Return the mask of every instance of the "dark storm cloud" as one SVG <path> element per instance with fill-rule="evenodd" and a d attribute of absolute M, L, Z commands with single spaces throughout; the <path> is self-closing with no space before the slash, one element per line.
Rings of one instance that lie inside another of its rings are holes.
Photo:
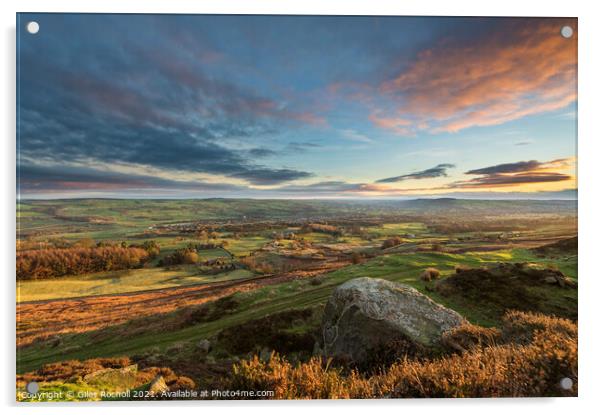
<path fill-rule="evenodd" d="M 481 176 L 469 180 L 454 182 L 447 187 L 452 188 L 471 188 L 486 187 L 509 186 L 525 184 L 557 182 L 566 181 L 572 179 L 571 175 L 551 170 L 564 169 L 570 165 L 572 159 L 558 159 L 542 162 L 535 160 L 501 164 L 468 171 L 464 174 Z"/>
<path fill-rule="evenodd" d="M 84 167 L 64 167 L 59 168 L 46 166 L 39 166 L 28 164 L 23 164 L 17 169 L 18 181 L 21 191 L 34 193 L 39 192 L 75 190 L 102 190 L 134 189 L 144 189 L 173 188 L 204 191 L 231 190 L 241 189 L 241 187 L 229 184 L 209 183 L 204 182 L 171 180 L 152 176 L 103 171 Z"/>
<path fill-rule="evenodd" d="M 468 188 L 485 187 L 508 186 L 521 184 L 540 183 L 566 181 L 571 179 L 570 175 L 558 173 L 543 173 L 532 173 L 528 172 L 509 175 L 503 174 L 493 174 L 461 182 L 457 182 L 449 186 L 451 188 Z"/>
<path fill-rule="evenodd" d="M 464 174 L 482 175 L 483 174 L 510 173 L 515 173 L 520 172 L 531 171 L 538 168 L 542 166 L 543 163 L 535 160 L 531 160 L 529 161 L 524 161 L 513 163 L 508 163 L 472 170 L 468 171 Z"/>
<path fill-rule="evenodd" d="M 27 161 L 43 159 L 51 162 L 65 164 L 90 160 L 108 163 L 131 163 L 171 170 L 184 170 L 242 178 L 253 184 L 278 183 L 310 176 L 308 172 L 287 168 L 274 168 L 256 164 L 253 159 L 275 154 L 270 150 L 257 148 L 250 151 L 227 149 L 220 141 L 224 139 L 251 139 L 271 135 L 284 125 L 303 123 L 307 116 L 289 109 L 273 99 L 205 73 L 201 50 L 187 49 L 185 44 L 175 48 L 161 43 L 171 37 L 159 30 L 148 30 L 133 18 L 131 27 L 124 26 L 125 21 L 109 16 L 98 16 L 80 20 L 67 16 L 41 16 L 49 35 L 25 38 L 21 45 L 19 64 L 19 146 L 21 158 Z M 132 29 L 141 29 L 136 37 L 128 36 Z M 90 26 L 82 31 L 83 22 Z M 70 31 L 81 35 L 71 37 Z"/>
<path fill-rule="evenodd" d="M 260 158 L 268 157 L 277 155 L 279 153 L 275 151 L 270 149 L 262 148 L 255 148 L 247 151 L 247 152 L 251 157 Z"/>
<path fill-rule="evenodd" d="M 272 185 L 295 180 L 312 177 L 311 173 L 304 172 L 288 169 L 271 169 L 259 168 L 257 169 L 249 170 L 242 172 L 230 174 L 230 177 L 238 178 L 250 181 L 254 184 L 263 185 Z"/>
<path fill-rule="evenodd" d="M 421 179 L 441 177 L 447 177 L 447 170 L 456 166 L 448 163 L 443 163 L 445 164 L 440 164 L 432 168 L 417 172 L 378 180 L 377 183 L 391 183 L 398 182 L 411 179 Z"/>

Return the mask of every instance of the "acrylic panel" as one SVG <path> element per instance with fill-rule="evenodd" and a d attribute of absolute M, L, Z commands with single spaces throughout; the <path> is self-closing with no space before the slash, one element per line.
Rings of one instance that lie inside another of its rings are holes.
<path fill-rule="evenodd" d="M 528 397 L 577 395 L 577 18 L 241 15 L 53 14 L 17 14 L 16 399 L 22 401 Z"/>

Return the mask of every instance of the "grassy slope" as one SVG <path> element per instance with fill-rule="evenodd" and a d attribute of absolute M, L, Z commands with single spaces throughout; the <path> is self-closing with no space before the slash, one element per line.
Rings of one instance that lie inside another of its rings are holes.
<path fill-rule="evenodd" d="M 64 336 L 61 345 L 54 348 L 40 344 L 20 350 L 18 357 L 18 372 L 22 373 L 37 368 L 44 363 L 70 359 L 83 359 L 104 356 L 131 355 L 153 347 L 164 350 L 174 343 L 194 341 L 212 336 L 224 328 L 243 323 L 250 320 L 263 317 L 279 311 L 324 305 L 334 288 L 349 279 L 365 276 L 381 278 L 408 284 L 427 294 L 437 301 L 458 311 L 472 322 L 483 325 L 493 325 L 498 322 L 491 319 L 484 310 L 475 309 L 466 304 L 425 291 L 425 285 L 419 278 L 420 270 L 432 265 L 443 271 L 444 276 L 452 273 L 455 266 L 459 264 L 475 267 L 484 265 L 490 262 L 506 261 L 515 262 L 531 261 L 554 265 L 573 278 L 577 278 L 576 257 L 567 261 L 560 259 L 542 259 L 534 257 L 528 250 L 514 250 L 482 253 L 450 254 L 429 252 L 413 254 L 398 254 L 379 257 L 363 264 L 352 266 L 332 272 L 322 277 L 323 281 L 320 285 L 314 285 L 308 280 L 299 280 L 266 287 L 250 292 L 235 294 L 240 303 L 234 313 L 226 315 L 220 319 L 174 331 L 150 332 L 130 337 L 123 335 L 124 327 L 114 327 L 105 329 L 100 333 L 95 332 Z M 135 327 L 145 324 L 134 320 L 127 324 Z M 553 301 L 560 301 L 559 294 L 552 293 Z M 564 291 L 562 295 L 577 295 L 575 290 L 571 293 Z M 170 315 L 155 317 L 168 320 Z"/>
<path fill-rule="evenodd" d="M 243 269 L 239 269 L 214 275 L 201 275 L 196 266 L 180 266 L 174 269 L 168 270 L 161 268 L 147 268 L 108 272 L 47 280 L 31 281 L 23 281 L 18 284 L 17 298 L 19 302 L 59 299 L 97 295 L 107 295 L 166 288 L 210 283 L 248 278 L 252 276 L 252 272 Z"/>

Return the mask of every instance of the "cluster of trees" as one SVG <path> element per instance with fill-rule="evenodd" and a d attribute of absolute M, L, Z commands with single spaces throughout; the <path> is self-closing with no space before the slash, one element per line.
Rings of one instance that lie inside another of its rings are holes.
<path fill-rule="evenodd" d="M 223 248 L 228 245 L 228 241 L 222 241 L 220 242 L 213 242 L 201 243 L 193 244 L 195 243 L 190 243 L 187 245 L 187 249 L 199 251 L 198 250 L 216 249 L 219 248 Z"/>
<path fill-rule="evenodd" d="M 331 225 L 316 223 L 311 223 L 309 224 L 304 224 L 300 232 L 316 232 L 328 234 L 337 237 L 343 236 L 343 232 L 335 226 Z"/>
<path fill-rule="evenodd" d="M 144 242 L 140 245 L 130 245 L 130 247 L 139 247 L 145 250 L 148 254 L 150 258 L 156 258 L 160 253 L 160 247 L 155 240 L 148 240 Z"/>
<path fill-rule="evenodd" d="M 199 229 L 201 230 L 197 230 L 196 234 L 197 238 L 204 240 L 212 239 L 216 239 L 219 237 L 219 233 L 215 231 L 204 229 Z"/>
<path fill-rule="evenodd" d="M 393 237 L 383 241 L 381 248 L 384 249 L 390 248 L 396 246 L 397 246 L 403 243 L 403 241 L 401 238 L 397 237 Z"/>
<path fill-rule="evenodd" d="M 191 248 L 181 248 L 183 249 L 178 249 L 172 253 L 167 255 L 159 261 L 159 266 L 167 266 L 183 264 L 194 264 L 198 262 L 199 258 L 198 254 L 196 250 Z"/>
<path fill-rule="evenodd" d="M 255 272 L 263 274 L 273 274 L 276 270 L 273 264 L 267 261 L 258 258 L 252 255 L 248 256 L 240 259 L 240 263 L 245 267 Z"/>
<path fill-rule="evenodd" d="M 83 248 L 51 249 L 31 250 L 18 252 L 16 260 L 17 280 L 43 279 L 97 272 L 119 270 L 140 267 L 150 258 L 149 253 L 145 249 L 138 247 L 106 246 Z"/>
<path fill-rule="evenodd" d="M 512 216 L 508 217 L 474 218 L 476 217 L 446 217 L 434 219 L 427 218 L 423 220 L 429 229 L 437 233 L 449 234 L 475 232 L 505 232 L 522 231 L 539 228 L 551 225 L 557 228 L 575 226 L 576 222 L 575 218 L 570 216 L 563 216 L 525 217 Z"/>

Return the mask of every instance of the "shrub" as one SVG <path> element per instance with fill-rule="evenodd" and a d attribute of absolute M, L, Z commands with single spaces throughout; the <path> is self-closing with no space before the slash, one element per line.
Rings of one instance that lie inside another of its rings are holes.
<path fill-rule="evenodd" d="M 394 238 L 387 239 L 383 241 L 381 248 L 384 249 L 385 249 L 400 245 L 403 242 L 401 238 L 397 237 L 392 237 Z"/>
<path fill-rule="evenodd" d="M 263 362 L 255 355 L 251 360 L 243 361 L 233 367 L 232 381 L 229 387 L 233 389 L 248 390 L 269 390 L 274 391 L 274 399 L 326 399 L 370 397 L 369 389 L 370 389 L 369 381 L 360 378 L 356 372 L 352 372 L 349 376 L 343 376 L 341 369 L 329 368 L 329 362 L 315 357 L 308 362 L 294 366 L 276 354 L 272 354 L 268 362 Z"/>
<path fill-rule="evenodd" d="M 454 328 L 444 333 L 442 337 L 442 344 L 452 350 L 458 352 L 463 352 L 477 348 L 481 348 L 495 345 L 501 342 L 501 331 L 495 327 L 487 328 L 467 323 Z"/>
<path fill-rule="evenodd" d="M 152 240 L 148 241 L 145 241 L 142 245 L 141 247 L 146 250 L 151 258 L 153 258 L 157 257 L 160 253 L 160 247 L 157 243 L 156 241 Z"/>
<path fill-rule="evenodd" d="M 301 227 L 301 232 L 307 233 L 310 232 L 314 232 L 327 234 L 335 237 L 339 237 L 343 235 L 343 232 L 335 226 L 331 225 L 316 223 L 312 223 L 308 224 L 304 224 L 302 228 Z"/>
<path fill-rule="evenodd" d="M 16 271 L 18 280 L 35 279 L 41 279 L 106 271 L 127 269 L 142 266 L 149 258 L 148 252 L 142 248 L 132 247 L 109 246 L 105 247 L 83 248 L 53 249 L 47 249 L 17 252 Z"/>
<path fill-rule="evenodd" d="M 359 252 L 355 251 L 354 251 L 351 256 L 351 260 L 353 264 L 357 264 L 361 263 L 362 259 L 362 256 Z"/>
<path fill-rule="evenodd" d="M 478 397 L 577 396 L 577 328 L 571 321 L 543 315 L 510 311 L 505 317 L 502 333 L 490 329 L 463 327 L 451 335 L 480 339 L 480 347 L 470 347 L 466 351 L 432 359 L 420 359 L 404 358 L 375 375 L 367 377 L 353 371 L 347 373 L 341 368 L 331 367 L 331 362 L 315 357 L 306 362 L 294 366 L 274 353 L 268 361 L 262 361 L 257 357 L 242 361 L 233 367 L 229 387 L 239 389 L 274 390 L 274 399 L 322 399 L 343 398 Z M 530 341 L 524 344 L 512 342 L 501 344 L 495 344 L 501 337 L 507 337 L 517 329 L 521 332 L 530 333 Z M 568 391 L 560 390 L 559 381 L 566 376 L 574 381 L 574 388 Z"/>
<path fill-rule="evenodd" d="M 40 382 L 44 382 L 61 381 L 67 383 L 72 383 L 79 382 L 87 375 L 107 369 L 119 369 L 126 368 L 134 363 L 127 357 L 119 357 L 117 358 L 99 358 L 82 361 L 74 360 L 46 364 L 36 371 L 17 376 L 17 383 L 22 384 L 33 381 Z M 171 368 L 165 367 L 147 367 L 135 371 L 135 383 L 139 386 L 146 384 L 153 380 L 158 375 L 162 375 L 170 391 L 195 389 L 195 385 L 194 381 L 187 377 L 176 374 Z"/>
<path fill-rule="evenodd" d="M 160 262 L 160 266 L 166 266 L 184 264 L 194 264 L 198 262 L 199 257 L 195 249 L 187 248 L 183 248 L 175 251 L 171 254 L 165 256 Z"/>
<path fill-rule="evenodd" d="M 440 271 L 436 268 L 430 267 L 425 269 L 421 275 L 421 279 L 428 282 L 439 278 L 440 274 Z"/>
<path fill-rule="evenodd" d="M 435 243 L 431 245 L 431 250 L 436 252 L 440 252 L 443 251 L 443 245 L 439 243 Z"/>

